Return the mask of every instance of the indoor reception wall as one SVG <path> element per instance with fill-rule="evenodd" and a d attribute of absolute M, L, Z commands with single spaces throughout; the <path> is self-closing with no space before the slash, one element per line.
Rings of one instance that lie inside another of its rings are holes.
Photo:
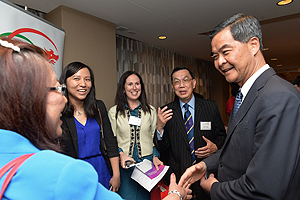
<path fill-rule="evenodd" d="M 205 98 L 215 100 L 218 104 L 221 115 L 225 123 L 226 120 L 225 109 L 225 105 L 229 95 L 228 85 L 223 76 L 215 70 L 212 63 L 196 58 L 180 54 L 176 52 L 158 47 L 118 35 L 116 37 L 115 24 L 92 16 L 64 6 L 60 6 L 45 15 L 45 19 L 58 26 L 64 29 L 66 34 L 63 63 L 64 66 L 73 61 L 80 61 L 90 66 L 93 70 L 95 75 L 96 93 L 96 97 L 103 100 L 108 110 L 113 105 L 117 87 L 117 83 L 122 73 L 128 70 L 134 70 L 140 73 L 146 86 L 146 91 L 149 103 L 157 108 L 173 100 L 174 96 L 172 88 L 170 75 L 174 67 L 181 66 L 187 67 L 193 71 L 197 83 L 195 91 L 203 95 Z"/>

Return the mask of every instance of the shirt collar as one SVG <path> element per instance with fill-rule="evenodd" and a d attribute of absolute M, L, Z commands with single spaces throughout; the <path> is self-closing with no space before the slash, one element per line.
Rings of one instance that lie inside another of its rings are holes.
<path fill-rule="evenodd" d="M 189 106 L 190 107 L 193 109 L 195 108 L 195 99 L 194 95 L 193 95 L 190 101 L 187 103 Z M 184 108 L 183 107 L 185 103 L 183 102 L 179 99 L 180 107 L 180 108 Z"/>
<path fill-rule="evenodd" d="M 250 89 L 258 77 L 265 71 L 271 67 L 267 64 L 265 65 L 255 72 L 245 83 L 242 87 L 241 90 L 242 95 L 243 95 L 242 101 L 243 101 Z"/>

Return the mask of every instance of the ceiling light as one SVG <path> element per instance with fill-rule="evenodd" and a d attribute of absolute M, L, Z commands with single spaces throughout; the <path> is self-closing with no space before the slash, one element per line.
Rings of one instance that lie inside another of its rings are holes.
<path fill-rule="evenodd" d="M 263 51 L 265 51 L 269 50 L 269 48 L 263 48 Z"/>
<path fill-rule="evenodd" d="M 276 5 L 281 6 L 287 5 L 293 2 L 293 0 L 282 0 L 278 2 L 277 1 Z"/>
<path fill-rule="evenodd" d="M 158 37 L 158 39 L 163 40 L 164 40 L 168 37 L 164 36 L 166 35 L 162 35 Z"/>
<path fill-rule="evenodd" d="M 273 58 L 270 60 L 274 61 L 277 61 L 277 58 Z"/>
<path fill-rule="evenodd" d="M 282 67 L 283 65 L 282 64 L 278 64 L 277 67 Z"/>
<path fill-rule="evenodd" d="M 115 29 L 118 31 L 123 31 L 128 30 L 128 28 L 123 26 L 120 26 Z"/>

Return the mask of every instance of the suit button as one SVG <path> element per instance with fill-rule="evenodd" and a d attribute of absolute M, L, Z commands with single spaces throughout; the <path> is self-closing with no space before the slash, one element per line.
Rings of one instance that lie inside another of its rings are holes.
<path fill-rule="evenodd" d="M 223 162 L 220 162 L 219 165 L 220 168 L 224 167 L 223 166 Z"/>

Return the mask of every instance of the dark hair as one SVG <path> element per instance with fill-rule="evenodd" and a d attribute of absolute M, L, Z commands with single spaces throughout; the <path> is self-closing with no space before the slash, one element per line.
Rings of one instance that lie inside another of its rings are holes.
<path fill-rule="evenodd" d="M 221 22 L 221 23 L 214 27 L 215 28 L 211 31 L 209 36 L 211 40 L 215 37 L 214 36 L 224 29 L 228 27 L 229 27 L 232 35 L 234 39 L 238 41 L 243 43 L 247 43 L 252 37 L 256 37 L 259 39 L 260 47 L 260 49 L 261 53 L 263 48 L 262 39 L 262 34 L 261 27 L 258 20 L 255 17 L 251 16 L 247 16 L 241 13 L 239 13 Z"/>
<path fill-rule="evenodd" d="M 151 115 L 151 108 L 147 101 L 146 92 L 145 94 L 145 89 L 143 81 L 141 77 L 137 72 L 133 71 L 125 71 L 120 78 L 118 85 L 115 99 L 115 103 L 117 106 L 117 113 L 120 112 L 121 114 L 121 115 L 125 116 L 125 107 L 126 103 L 128 106 L 127 97 L 124 91 L 125 89 L 125 84 L 128 77 L 132 75 L 136 75 L 139 78 L 141 86 L 141 94 L 138 98 L 141 103 L 142 109 L 145 112 L 143 113 L 149 112 Z"/>
<path fill-rule="evenodd" d="M 20 52 L 16 51 L 11 48 L 0 45 L 0 78 L 1 82 L 0 87 L 0 129 L 3 129 L 13 131 L 23 136 L 39 149 L 49 149 L 57 151 L 61 151 L 57 141 L 58 136 L 49 116 L 46 111 L 46 104 L 48 91 L 52 81 L 52 77 L 49 75 L 51 68 L 50 64 L 48 62 L 48 56 L 42 49 L 34 45 L 13 39 L 1 38 L 2 42 L 6 41 L 20 48 Z"/>
<path fill-rule="evenodd" d="M 173 74 L 178 71 L 183 70 L 187 70 L 190 74 L 193 80 L 194 78 L 194 76 L 191 70 L 185 67 L 178 67 L 174 68 L 171 74 L 171 83 L 173 83 Z"/>
<path fill-rule="evenodd" d="M 89 71 L 92 85 L 89 93 L 86 97 L 84 101 L 84 110 L 87 117 L 95 117 L 98 112 L 97 102 L 96 100 L 95 93 L 94 76 L 93 72 L 90 67 L 80 62 L 74 62 L 70 63 L 64 68 L 59 80 L 60 84 L 66 84 L 66 85 L 68 89 L 67 81 L 67 79 L 75 74 L 80 70 L 86 67 Z M 68 100 L 68 102 L 62 114 L 69 117 L 73 116 L 74 112 L 74 107 L 69 99 L 69 97 L 68 90 L 66 90 L 66 94 L 65 94 Z"/>
<path fill-rule="evenodd" d="M 296 86 L 300 87 L 300 75 L 296 77 L 292 80 L 292 84 L 294 85 L 298 85 Z"/>

